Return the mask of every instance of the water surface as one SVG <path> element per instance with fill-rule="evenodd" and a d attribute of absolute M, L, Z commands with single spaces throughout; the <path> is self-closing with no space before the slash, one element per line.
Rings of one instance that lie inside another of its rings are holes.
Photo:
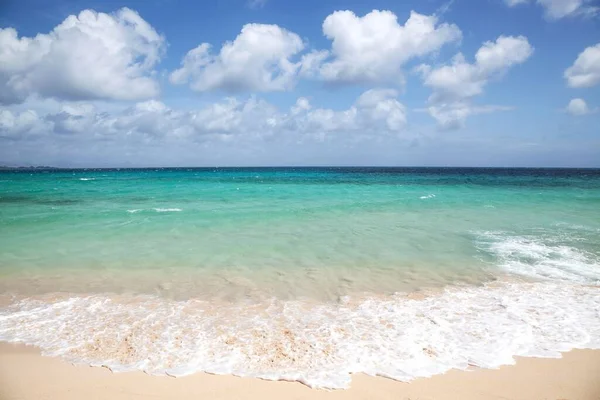
<path fill-rule="evenodd" d="M 514 355 L 554 355 L 574 347 L 598 347 L 600 319 L 600 170 L 548 169 L 360 168 L 206 168 L 192 169 L 63 170 L 0 172 L 0 292 L 8 305 L 0 311 L 0 338 L 31 342 L 71 360 L 111 365 L 114 369 L 138 369 L 175 374 L 203 371 L 299 380 L 318 387 L 346 387 L 351 372 L 363 372 L 403 379 L 424 376 L 467 365 L 496 366 L 511 361 Z M 568 314 L 575 333 L 562 321 L 558 332 L 555 317 Z M 499 341 L 499 348 L 483 359 L 493 346 L 487 339 Z M 94 326 L 94 330 L 78 332 L 82 326 Z"/>

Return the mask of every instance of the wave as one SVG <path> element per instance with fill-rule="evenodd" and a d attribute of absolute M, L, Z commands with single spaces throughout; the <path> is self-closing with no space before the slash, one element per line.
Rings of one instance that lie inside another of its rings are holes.
<path fill-rule="evenodd" d="M 434 195 L 436 194 L 428 194 L 430 195 L 421 196 L 420 199 L 428 199 L 437 197 Z"/>
<path fill-rule="evenodd" d="M 159 213 L 166 212 L 179 212 L 183 211 L 182 209 L 178 208 L 155 208 L 151 209 L 154 210 L 156 212 L 161 212 Z M 130 213 L 136 213 L 141 212 L 146 210 L 143 209 L 128 209 L 127 212 Z"/>
<path fill-rule="evenodd" d="M 196 300 L 176 301 L 156 297 L 114 296 L 99 295 L 65 298 L 52 301 L 29 298 L 0 309 L 0 339 L 40 346 L 45 355 L 60 356 L 72 362 L 108 367 L 114 371 L 144 370 L 148 373 L 181 376 L 201 371 L 212 373 L 296 381 L 318 388 L 348 388 L 353 373 L 377 375 L 403 381 L 444 373 L 450 369 L 491 368 L 514 363 L 514 356 L 560 357 L 560 353 L 576 348 L 600 348 L 600 287 L 550 282 L 524 283 L 496 282 L 482 287 L 457 287 L 419 299 L 404 295 L 344 298 L 338 303 L 319 303 L 271 300 L 261 304 L 233 303 L 218 304 Z"/>
<path fill-rule="evenodd" d="M 95 178 L 79 178 L 80 181 L 91 181 L 97 179 Z"/>
<path fill-rule="evenodd" d="M 567 241 L 559 235 L 555 235 L 548 237 L 538 234 L 534 236 L 518 235 L 513 235 L 503 232 L 483 232 L 478 235 L 477 245 L 481 249 L 493 255 L 498 266 L 508 272 L 533 278 L 587 284 L 600 284 L 600 260 L 597 256 L 582 249 L 567 245 Z M 569 237 L 572 242 L 578 238 Z"/>

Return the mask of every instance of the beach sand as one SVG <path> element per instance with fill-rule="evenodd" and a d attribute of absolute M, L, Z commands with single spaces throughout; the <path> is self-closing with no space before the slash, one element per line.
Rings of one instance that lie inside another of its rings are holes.
<path fill-rule="evenodd" d="M 439 399 L 537 399 L 600 400 L 600 350 L 576 350 L 565 354 L 562 359 L 519 358 L 516 365 L 503 367 L 497 370 L 450 371 L 449 373 L 406 383 L 358 374 L 353 376 L 351 389 L 331 391 L 311 389 L 297 382 L 275 382 L 256 379 L 200 374 L 179 378 L 147 375 L 141 372 L 114 374 L 107 369 L 72 365 L 59 359 L 41 356 L 37 348 L 0 342 L 0 400 L 34 400 L 152 399 L 156 400 L 169 399 L 185 400 L 190 399 L 321 399 L 326 400 L 349 399 L 410 399 L 414 400 Z"/>

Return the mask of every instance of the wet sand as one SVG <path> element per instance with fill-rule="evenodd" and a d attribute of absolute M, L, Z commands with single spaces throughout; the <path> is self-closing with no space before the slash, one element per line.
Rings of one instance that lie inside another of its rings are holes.
<path fill-rule="evenodd" d="M 297 382 L 275 382 L 256 379 L 200 374 L 179 378 L 147 375 L 141 372 L 114 374 L 107 369 L 72 365 L 56 358 L 42 357 L 38 349 L 26 346 L 0 343 L 0 400 L 50 400 L 109 399 L 113 400 L 130 399 L 175 399 L 179 400 L 204 399 L 259 399 L 263 400 L 290 399 L 356 400 L 361 399 L 418 399 L 422 400 L 435 399 L 537 399 L 600 400 L 600 350 L 577 350 L 564 354 L 562 359 L 519 358 L 516 365 L 503 367 L 497 370 L 475 369 L 471 371 L 451 371 L 445 374 L 405 383 L 379 377 L 372 377 L 360 374 L 354 375 L 350 389 L 330 391 L 311 389 Z"/>

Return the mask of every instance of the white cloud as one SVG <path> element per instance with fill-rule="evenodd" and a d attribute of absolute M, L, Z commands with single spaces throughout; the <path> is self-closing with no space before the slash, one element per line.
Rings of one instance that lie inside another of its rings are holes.
<path fill-rule="evenodd" d="M 597 7 L 587 6 L 586 4 L 592 2 L 589 0 L 537 0 L 537 3 L 544 7 L 546 17 L 549 19 L 554 20 L 569 16 L 584 15 L 588 15 L 596 13 L 599 9 Z"/>
<path fill-rule="evenodd" d="M 278 133 L 273 129 L 274 121 L 278 119 L 278 111 L 276 107 L 263 100 L 252 97 L 244 101 L 240 101 L 234 98 L 230 98 L 223 102 L 213 104 L 205 108 L 190 114 L 190 121 L 196 133 L 207 134 L 238 135 L 247 135 L 259 138 L 266 137 Z"/>
<path fill-rule="evenodd" d="M 292 111 L 291 116 L 284 117 L 284 126 L 293 126 L 295 130 L 311 135 L 323 140 L 326 134 L 331 132 L 356 133 L 362 135 L 377 135 L 385 133 L 399 133 L 405 128 L 407 122 L 406 109 L 396 98 L 398 94 L 394 89 L 374 89 L 363 92 L 350 108 L 340 111 L 319 108 L 314 110 L 304 98 L 299 99 Z M 297 112 L 298 108 L 303 109 L 304 113 Z"/>
<path fill-rule="evenodd" d="M 485 42 L 476 54 L 474 63 L 468 63 L 463 55 L 459 53 L 453 59 L 451 64 L 435 68 L 428 65 L 420 65 L 417 70 L 423 77 L 425 85 L 433 89 L 433 93 L 428 100 L 431 104 L 428 110 L 431 116 L 437 120 L 440 127 L 446 129 L 462 127 L 467 116 L 484 112 L 498 111 L 502 109 L 496 106 L 474 107 L 469 104 L 469 99 L 481 94 L 490 80 L 502 76 L 510 67 L 525 62 L 533 52 L 533 48 L 525 37 L 499 36 L 495 42 Z"/>
<path fill-rule="evenodd" d="M 127 138 L 140 141 L 171 140 L 230 140 L 234 137 L 257 139 L 262 139 L 272 136 L 294 134 L 322 140 L 331 134 L 382 135 L 401 132 L 406 124 L 406 111 L 404 106 L 398 102 L 396 90 L 374 89 L 365 92 L 347 109 L 342 111 L 312 107 L 308 99 L 301 96 L 290 109 L 282 111 L 266 101 L 252 97 L 242 101 L 231 97 L 192 111 L 175 110 L 156 100 L 141 102 L 120 111 L 106 112 L 86 103 L 66 103 L 58 110 L 40 116 L 33 111 L 27 110 L 21 112 L 5 109 L 0 110 L 0 137 L 25 138 L 31 132 L 48 135 L 54 134 L 96 138 Z"/>
<path fill-rule="evenodd" d="M 436 52 L 445 44 L 459 41 L 463 35 L 456 25 L 444 23 L 440 24 L 436 15 L 428 16 L 412 12 L 404 25 L 399 24 L 394 12 L 374 10 L 361 18 L 350 11 L 337 11 L 328 16 L 323 23 L 323 34 L 333 42 L 330 53 L 320 52 L 313 55 L 312 68 L 304 68 L 323 80 L 332 82 L 353 83 L 369 82 L 374 83 L 394 83 L 399 84 L 403 81 L 401 67 L 409 60 Z M 331 60 L 324 60 L 329 55 Z"/>
<path fill-rule="evenodd" d="M 302 112 L 310 110 L 312 107 L 308 99 L 304 97 L 299 97 L 301 98 L 298 98 L 294 106 L 292 106 L 291 111 L 290 109 L 292 115 L 296 115 Z"/>
<path fill-rule="evenodd" d="M 0 109 L 0 138 L 5 137 L 11 138 L 26 137 L 33 135 L 39 134 L 45 130 L 46 126 L 34 110 L 28 110 L 21 112 L 15 112 L 8 110 Z"/>
<path fill-rule="evenodd" d="M 180 84 L 190 82 L 191 88 L 197 91 L 205 91 L 219 89 L 232 92 L 245 90 L 258 91 L 275 91 L 288 90 L 294 86 L 300 62 L 292 62 L 291 58 L 303 49 L 304 45 L 299 36 L 276 25 L 254 24 L 246 24 L 233 42 L 226 42 L 218 54 L 212 54 L 210 44 L 204 43 L 187 53 L 182 62 L 182 66 L 170 74 L 171 83 Z"/>
<path fill-rule="evenodd" d="M 572 66 L 565 71 L 564 75 L 567 80 L 568 86 L 576 88 L 592 87 L 600 83 L 600 42 L 594 46 L 587 47 L 584 51 L 580 53 Z"/>
<path fill-rule="evenodd" d="M 373 89 L 365 92 L 358 98 L 355 106 L 360 112 L 359 114 L 362 120 L 359 129 L 365 129 L 371 124 L 375 124 L 375 129 L 381 129 L 384 131 L 398 132 L 404 128 L 407 122 L 405 107 L 396 99 L 398 95 L 397 91 L 390 89 Z M 381 128 L 377 128 L 377 124 L 381 124 Z"/>
<path fill-rule="evenodd" d="M 474 64 L 469 64 L 461 53 L 454 57 L 451 64 L 437 68 L 433 68 L 429 66 L 420 66 L 419 70 L 424 78 L 424 84 L 435 90 L 430 100 L 434 101 L 460 100 L 472 97 L 482 93 L 489 80 L 504 73 L 514 65 L 522 63 L 528 59 L 533 52 L 533 48 L 525 37 L 500 36 L 495 42 L 488 41 L 476 52 Z"/>
<path fill-rule="evenodd" d="M 528 3 L 530 1 L 528 0 L 504 0 L 506 4 L 510 7 L 513 7 L 522 4 Z"/>
<path fill-rule="evenodd" d="M 17 31 L 11 28 L 0 29 L 0 103 L 19 103 L 32 94 L 69 100 L 86 99 L 112 99 L 129 100 L 146 98 L 158 95 L 159 87 L 153 76 L 153 68 L 159 60 L 164 49 L 164 38 L 134 11 L 124 8 L 113 14 L 97 13 L 91 10 L 84 10 L 77 16 L 71 15 L 47 34 L 39 34 L 34 37 L 19 37 Z"/>
<path fill-rule="evenodd" d="M 570 101 L 565 110 L 568 113 L 574 116 L 580 116 L 592 113 L 593 111 L 588 106 L 584 99 L 579 98 L 575 98 Z"/>
<path fill-rule="evenodd" d="M 217 54 L 213 54 L 210 43 L 203 43 L 189 51 L 183 59 L 180 68 L 171 73 L 170 79 L 173 84 L 190 83 L 191 88 L 197 91 L 206 91 L 219 89 L 231 92 L 242 91 L 280 91 L 292 89 L 299 76 L 316 78 L 330 82 L 351 83 L 369 82 L 374 83 L 394 83 L 399 84 L 403 82 L 401 67 L 409 60 L 436 52 L 447 43 L 459 41 L 463 35 L 456 25 L 444 23 L 440 24 L 436 16 L 427 16 L 412 12 L 405 25 L 399 25 L 395 13 L 375 10 L 360 18 L 350 11 L 337 11 L 328 16 L 323 23 L 323 34 L 333 41 L 331 50 L 314 50 L 295 60 L 306 47 L 298 35 L 276 25 L 246 24 L 234 41 L 225 43 Z"/>
<path fill-rule="evenodd" d="M 252 98 L 245 101 L 239 101 L 233 98 L 228 98 L 223 101 L 211 104 L 197 110 L 185 111 L 173 109 L 161 102 L 153 100 L 139 103 L 121 112 L 102 117 L 95 126 L 95 131 L 107 135 L 126 135 L 155 140 L 168 139 L 174 140 L 181 139 L 204 140 L 225 140 L 231 135 L 267 136 L 268 120 L 276 111 L 275 107 L 263 101 Z"/>
<path fill-rule="evenodd" d="M 321 67 L 323 63 L 330 55 L 329 51 L 325 50 L 315 50 L 303 55 L 301 61 L 300 74 L 301 76 L 314 78 L 314 77 L 318 76 Z"/>
<path fill-rule="evenodd" d="M 466 102 L 459 102 L 457 103 L 450 103 L 430 106 L 425 110 L 437 121 L 439 129 L 446 130 L 451 130 L 463 128 L 469 116 L 503 111 L 509 111 L 513 109 L 512 107 L 491 105 L 481 106 L 474 106 Z"/>
<path fill-rule="evenodd" d="M 66 104 L 62 106 L 60 112 L 53 114 L 48 114 L 45 119 L 49 122 L 53 123 L 53 131 L 63 134 L 69 134 L 84 133 L 93 130 L 94 124 L 98 119 L 94 105 L 82 103 L 83 104 Z"/>
<path fill-rule="evenodd" d="M 536 3 L 544 8 L 544 14 L 547 19 L 552 20 L 557 20 L 566 17 L 576 16 L 580 15 L 587 16 L 596 14 L 598 12 L 599 8 L 595 6 L 589 6 L 588 4 L 593 2 L 593 0 L 536 0 Z M 506 4 L 511 7 L 522 4 L 529 3 L 531 0 L 505 0 Z"/>

